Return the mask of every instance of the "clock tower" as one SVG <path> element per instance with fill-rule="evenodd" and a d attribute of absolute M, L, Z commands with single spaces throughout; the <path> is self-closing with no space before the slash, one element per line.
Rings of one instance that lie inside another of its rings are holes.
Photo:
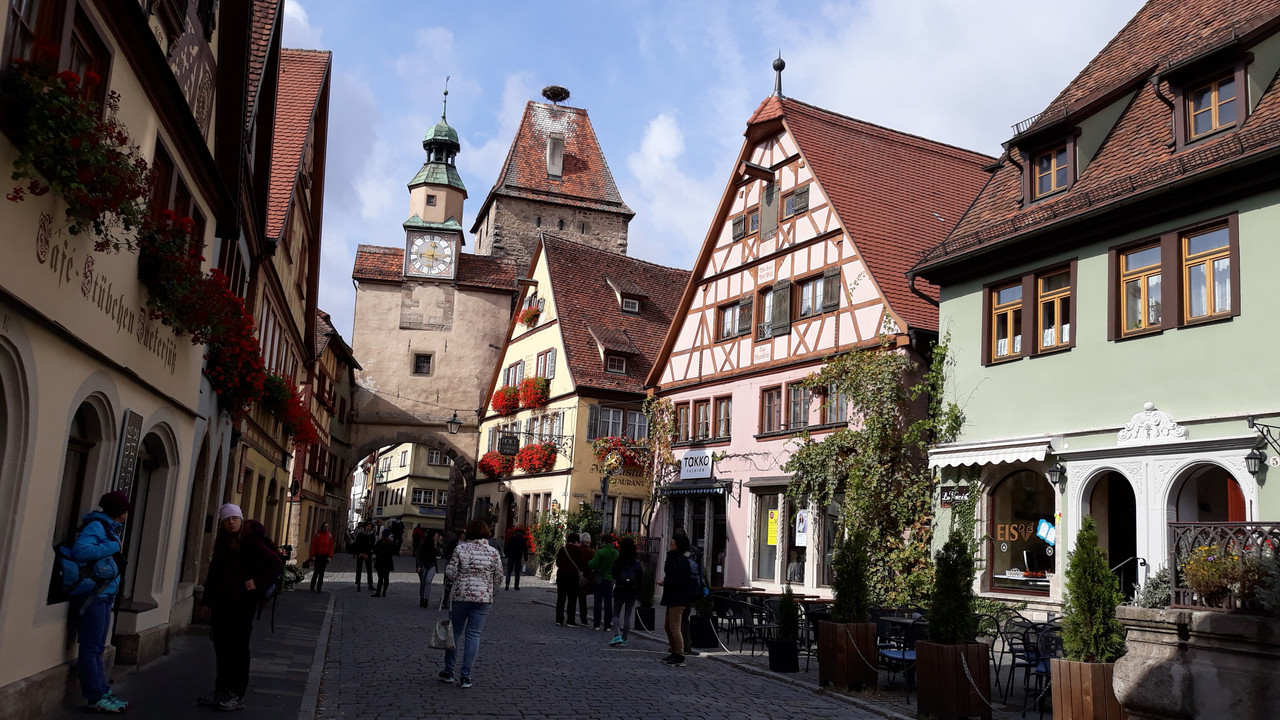
<path fill-rule="evenodd" d="M 445 90 L 445 107 L 440 122 L 428 130 L 423 142 L 426 158 L 424 165 L 409 183 L 411 216 L 403 225 L 406 234 L 404 273 L 406 277 L 451 280 L 455 278 L 460 247 L 464 244 L 460 221 L 467 192 L 454 163 L 460 148 L 458 133 L 446 122 L 448 90 Z"/>

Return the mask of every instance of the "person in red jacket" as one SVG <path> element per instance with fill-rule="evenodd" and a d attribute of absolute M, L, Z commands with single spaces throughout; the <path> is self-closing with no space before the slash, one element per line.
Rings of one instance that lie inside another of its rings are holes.
<path fill-rule="evenodd" d="M 333 554 L 333 537 L 329 529 L 329 523 L 324 522 L 317 533 L 312 537 L 310 545 L 311 559 L 314 569 L 310 583 L 310 587 L 313 592 L 319 592 L 322 588 L 325 572 L 327 565 Z"/>

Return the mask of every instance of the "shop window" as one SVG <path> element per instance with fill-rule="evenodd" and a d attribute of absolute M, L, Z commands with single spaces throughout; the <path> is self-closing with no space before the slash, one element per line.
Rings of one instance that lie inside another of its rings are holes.
<path fill-rule="evenodd" d="M 764 580 L 774 580 L 776 576 L 778 532 L 780 521 L 779 495 L 773 494 L 759 494 L 754 496 L 756 500 L 755 565 L 755 579 Z"/>
<path fill-rule="evenodd" d="M 989 493 L 991 555 L 989 564 L 991 589 L 1047 595 L 1049 590 L 1049 574 L 1054 572 L 1056 565 L 1055 547 L 1038 534 L 1041 520 L 1053 526 L 1055 511 L 1055 490 L 1041 474 L 1024 470 L 1010 475 L 998 483 Z"/>

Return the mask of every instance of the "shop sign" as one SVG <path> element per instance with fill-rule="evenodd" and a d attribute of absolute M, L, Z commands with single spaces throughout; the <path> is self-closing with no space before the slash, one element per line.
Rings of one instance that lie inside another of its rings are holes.
<path fill-rule="evenodd" d="M 497 448 L 499 453 L 504 456 L 514 456 L 518 454 L 519 450 L 519 439 L 516 434 L 507 432 L 499 434 Z"/>
<path fill-rule="evenodd" d="M 778 543 L 778 522 L 779 510 L 767 510 L 767 544 L 770 546 L 776 546 Z"/>
<path fill-rule="evenodd" d="M 795 537 L 795 547 L 809 547 L 807 542 L 810 510 L 797 510 Z"/>
<path fill-rule="evenodd" d="M 968 496 L 970 488 L 966 485 L 945 485 L 940 488 L 941 493 L 940 508 L 951 508 L 955 503 L 963 501 Z"/>
<path fill-rule="evenodd" d="M 688 450 L 681 458 L 680 480 L 705 479 L 711 479 L 712 460 L 709 450 Z"/>
<path fill-rule="evenodd" d="M 126 410 L 124 419 L 115 489 L 123 491 L 132 497 L 132 485 L 135 476 L 140 438 L 140 432 L 143 420 L 141 415 L 131 410 Z"/>

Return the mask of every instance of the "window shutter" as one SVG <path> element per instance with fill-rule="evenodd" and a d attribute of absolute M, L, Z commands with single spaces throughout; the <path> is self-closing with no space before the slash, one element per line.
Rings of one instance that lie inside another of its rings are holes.
<path fill-rule="evenodd" d="M 807 211 L 809 198 L 809 185 L 804 186 L 796 189 L 793 194 L 794 213 L 797 214 Z"/>
<path fill-rule="evenodd" d="M 545 311 L 545 298 L 538 298 L 537 303 L 537 307 L 539 312 Z"/>
<path fill-rule="evenodd" d="M 742 239 L 745 235 L 745 216 L 739 216 L 732 221 L 732 236 L 733 240 L 737 240 Z"/>
<path fill-rule="evenodd" d="M 597 426 L 599 418 L 600 409 L 598 405 L 590 405 L 588 422 L 587 435 L 587 440 L 594 440 L 597 436 Z"/>
<path fill-rule="evenodd" d="M 773 291 L 771 326 L 772 335 L 776 336 L 789 333 L 790 329 L 791 284 L 790 280 L 782 280 L 775 284 Z"/>
<path fill-rule="evenodd" d="M 761 215 L 761 238 L 768 237 L 776 232 L 778 224 L 778 197 L 777 186 L 773 183 L 768 183 L 762 198 L 760 211 Z"/>
<path fill-rule="evenodd" d="M 525 364 L 523 360 L 520 360 L 516 365 L 515 375 L 516 374 L 514 385 L 518 386 L 522 382 L 525 376 Z"/>
<path fill-rule="evenodd" d="M 488 433 L 488 451 L 493 451 L 495 447 L 496 439 L 496 427 L 490 427 Z"/>
<path fill-rule="evenodd" d="M 546 379 L 550 379 L 555 377 L 555 364 L 557 352 L 556 348 L 551 348 L 547 356 L 545 374 Z"/>
<path fill-rule="evenodd" d="M 552 429 L 552 434 L 557 438 L 563 434 L 563 412 L 557 412 L 554 417 Z"/>
<path fill-rule="evenodd" d="M 752 332 L 753 316 L 753 296 L 745 296 L 739 300 L 738 312 L 737 335 L 748 335 Z"/>
<path fill-rule="evenodd" d="M 840 301 L 840 267 L 832 267 L 824 271 L 823 282 L 822 312 L 829 312 L 838 308 Z"/>

